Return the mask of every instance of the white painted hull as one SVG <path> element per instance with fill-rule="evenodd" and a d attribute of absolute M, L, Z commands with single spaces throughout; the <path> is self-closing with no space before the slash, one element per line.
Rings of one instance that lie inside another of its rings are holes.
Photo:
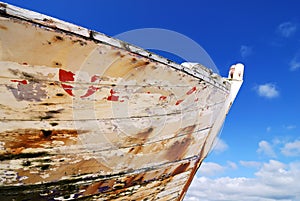
<path fill-rule="evenodd" d="M 45 16 L 1 3 L 0 32 L 1 59 L 0 64 L 0 161 L 0 199 L 15 200 L 29 199 L 42 200 L 65 200 L 79 198 L 90 200 L 182 200 L 195 173 L 211 148 L 213 141 L 216 137 L 242 81 L 230 81 L 214 75 L 203 66 L 193 70 L 176 64 L 138 48 L 92 31 Z M 237 89 L 231 90 L 237 84 Z"/>

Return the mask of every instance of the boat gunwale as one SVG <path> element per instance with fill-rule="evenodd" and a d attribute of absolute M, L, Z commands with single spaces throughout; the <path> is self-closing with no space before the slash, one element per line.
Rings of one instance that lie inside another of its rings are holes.
<path fill-rule="evenodd" d="M 189 75 L 198 79 L 203 80 L 212 85 L 224 91 L 229 92 L 230 88 L 230 83 L 227 78 L 224 78 L 202 65 L 197 65 L 197 69 L 193 68 L 194 69 L 189 68 L 174 62 L 157 54 L 136 46 L 112 37 L 102 33 L 67 22 L 61 20 L 56 18 L 52 17 L 36 12 L 14 6 L 0 1 L 0 17 L 17 19 L 29 22 L 30 23 L 35 24 L 41 27 L 69 34 L 78 36 L 86 40 L 90 40 L 96 43 L 100 43 L 124 50 L 149 59 L 155 62 L 163 64 L 172 68 L 183 72 Z"/>

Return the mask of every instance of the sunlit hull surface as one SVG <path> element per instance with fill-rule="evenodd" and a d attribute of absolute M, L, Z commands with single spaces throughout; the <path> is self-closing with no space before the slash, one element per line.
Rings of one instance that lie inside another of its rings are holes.
<path fill-rule="evenodd" d="M 221 78 L 200 65 L 193 69 L 184 67 L 141 49 L 98 33 L 42 15 L 1 3 L 0 32 L 0 157 L 0 200 L 67 200 L 78 198 L 93 200 L 182 200 L 195 173 L 211 148 L 213 142 L 237 93 L 238 89 L 233 89 L 233 85 L 237 84 L 239 88 L 241 81 Z"/>

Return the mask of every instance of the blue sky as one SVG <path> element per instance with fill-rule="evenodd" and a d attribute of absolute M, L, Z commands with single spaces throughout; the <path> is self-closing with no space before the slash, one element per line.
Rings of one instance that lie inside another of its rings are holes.
<path fill-rule="evenodd" d="M 43 13 L 70 22 L 113 36 L 131 30 L 145 28 L 157 28 L 171 30 L 184 35 L 201 45 L 213 60 L 222 76 L 226 76 L 230 65 L 237 62 L 245 63 L 245 82 L 227 118 L 219 140 L 214 150 L 206 159 L 197 174 L 185 199 L 187 201 L 241 201 L 293 201 L 300 200 L 300 171 L 300 101 L 299 79 L 300 73 L 300 2 L 296 0 L 261 1 L 219 0 L 202 1 L 193 0 L 177 1 L 141 0 L 119 1 L 113 0 L 107 1 L 84 0 L 61 1 L 56 0 L 28 1 L 7 0 L 5 2 Z"/>

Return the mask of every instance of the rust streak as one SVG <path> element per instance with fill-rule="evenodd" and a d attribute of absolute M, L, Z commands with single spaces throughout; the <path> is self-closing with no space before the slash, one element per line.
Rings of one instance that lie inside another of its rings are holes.
<path fill-rule="evenodd" d="M 181 164 L 172 172 L 172 176 L 174 176 L 181 173 L 185 172 L 188 168 L 190 164 L 190 162 L 182 164 Z"/>
<path fill-rule="evenodd" d="M 182 159 L 186 153 L 189 147 L 192 143 L 194 140 L 193 136 L 192 135 L 194 130 L 196 126 L 194 124 L 193 126 L 189 126 L 182 129 L 178 132 L 177 132 L 176 136 L 183 133 L 187 133 L 187 134 L 183 140 L 174 142 L 167 151 L 166 154 L 166 158 L 171 161 Z"/>
<path fill-rule="evenodd" d="M 2 25 L 0 25 L 0 29 L 5 30 L 9 29 L 8 28 Z"/>
<path fill-rule="evenodd" d="M 5 141 L 5 148 L 8 153 L 17 154 L 19 154 L 23 149 L 32 148 L 41 148 L 45 146 L 50 146 L 54 140 L 63 142 L 64 145 L 72 145 L 77 143 L 77 138 L 79 133 L 83 133 L 83 131 L 71 130 L 48 130 L 40 129 L 42 130 L 34 129 L 18 129 L 16 130 L 8 131 L 0 133 L 1 138 L 4 143 Z"/>
<path fill-rule="evenodd" d="M 27 178 L 21 181 L 25 183 L 26 184 L 33 184 L 42 181 L 46 182 L 53 181 L 61 180 L 63 176 L 77 176 L 85 174 L 97 173 L 100 171 L 110 172 L 113 170 L 112 169 L 106 166 L 97 160 L 95 159 L 91 159 L 87 160 L 81 159 L 82 160 L 74 164 L 65 162 L 66 163 L 59 163 L 50 165 L 46 160 L 43 164 L 41 161 L 39 165 L 35 165 L 29 166 L 29 169 L 18 169 L 17 171 L 19 176 L 21 177 L 25 177 Z M 39 176 L 43 174 L 46 174 L 50 177 L 42 178 Z M 30 165 L 32 164 L 30 163 L 26 163 Z M 88 190 L 91 192 L 92 189 Z M 93 186 L 90 187 L 93 188 Z"/>
<path fill-rule="evenodd" d="M 120 55 L 120 57 L 111 64 L 104 73 L 103 75 L 105 76 L 114 77 L 125 77 L 129 75 L 133 74 L 134 70 L 133 72 L 134 68 L 136 70 L 142 69 L 148 65 L 149 64 L 147 61 L 141 60 L 137 60 L 137 62 L 132 62 L 132 56 L 124 56 Z"/>
<path fill-rule="evenodd" d="M 133 147 L 129 150 L 129 153 L 137 154 L 137 153 L 141 152 L 141 151 L 143 148 L 144 143 L 145 143 L 151 133 L 152 133 L 153 129 L 151 126 L 149 129 L 143 132 L 138 133 L 136 136 L 137 137 L 130 137 L 126 140 L 129 142 L 134 144 L 138 144 L 137 146 Z"/>

